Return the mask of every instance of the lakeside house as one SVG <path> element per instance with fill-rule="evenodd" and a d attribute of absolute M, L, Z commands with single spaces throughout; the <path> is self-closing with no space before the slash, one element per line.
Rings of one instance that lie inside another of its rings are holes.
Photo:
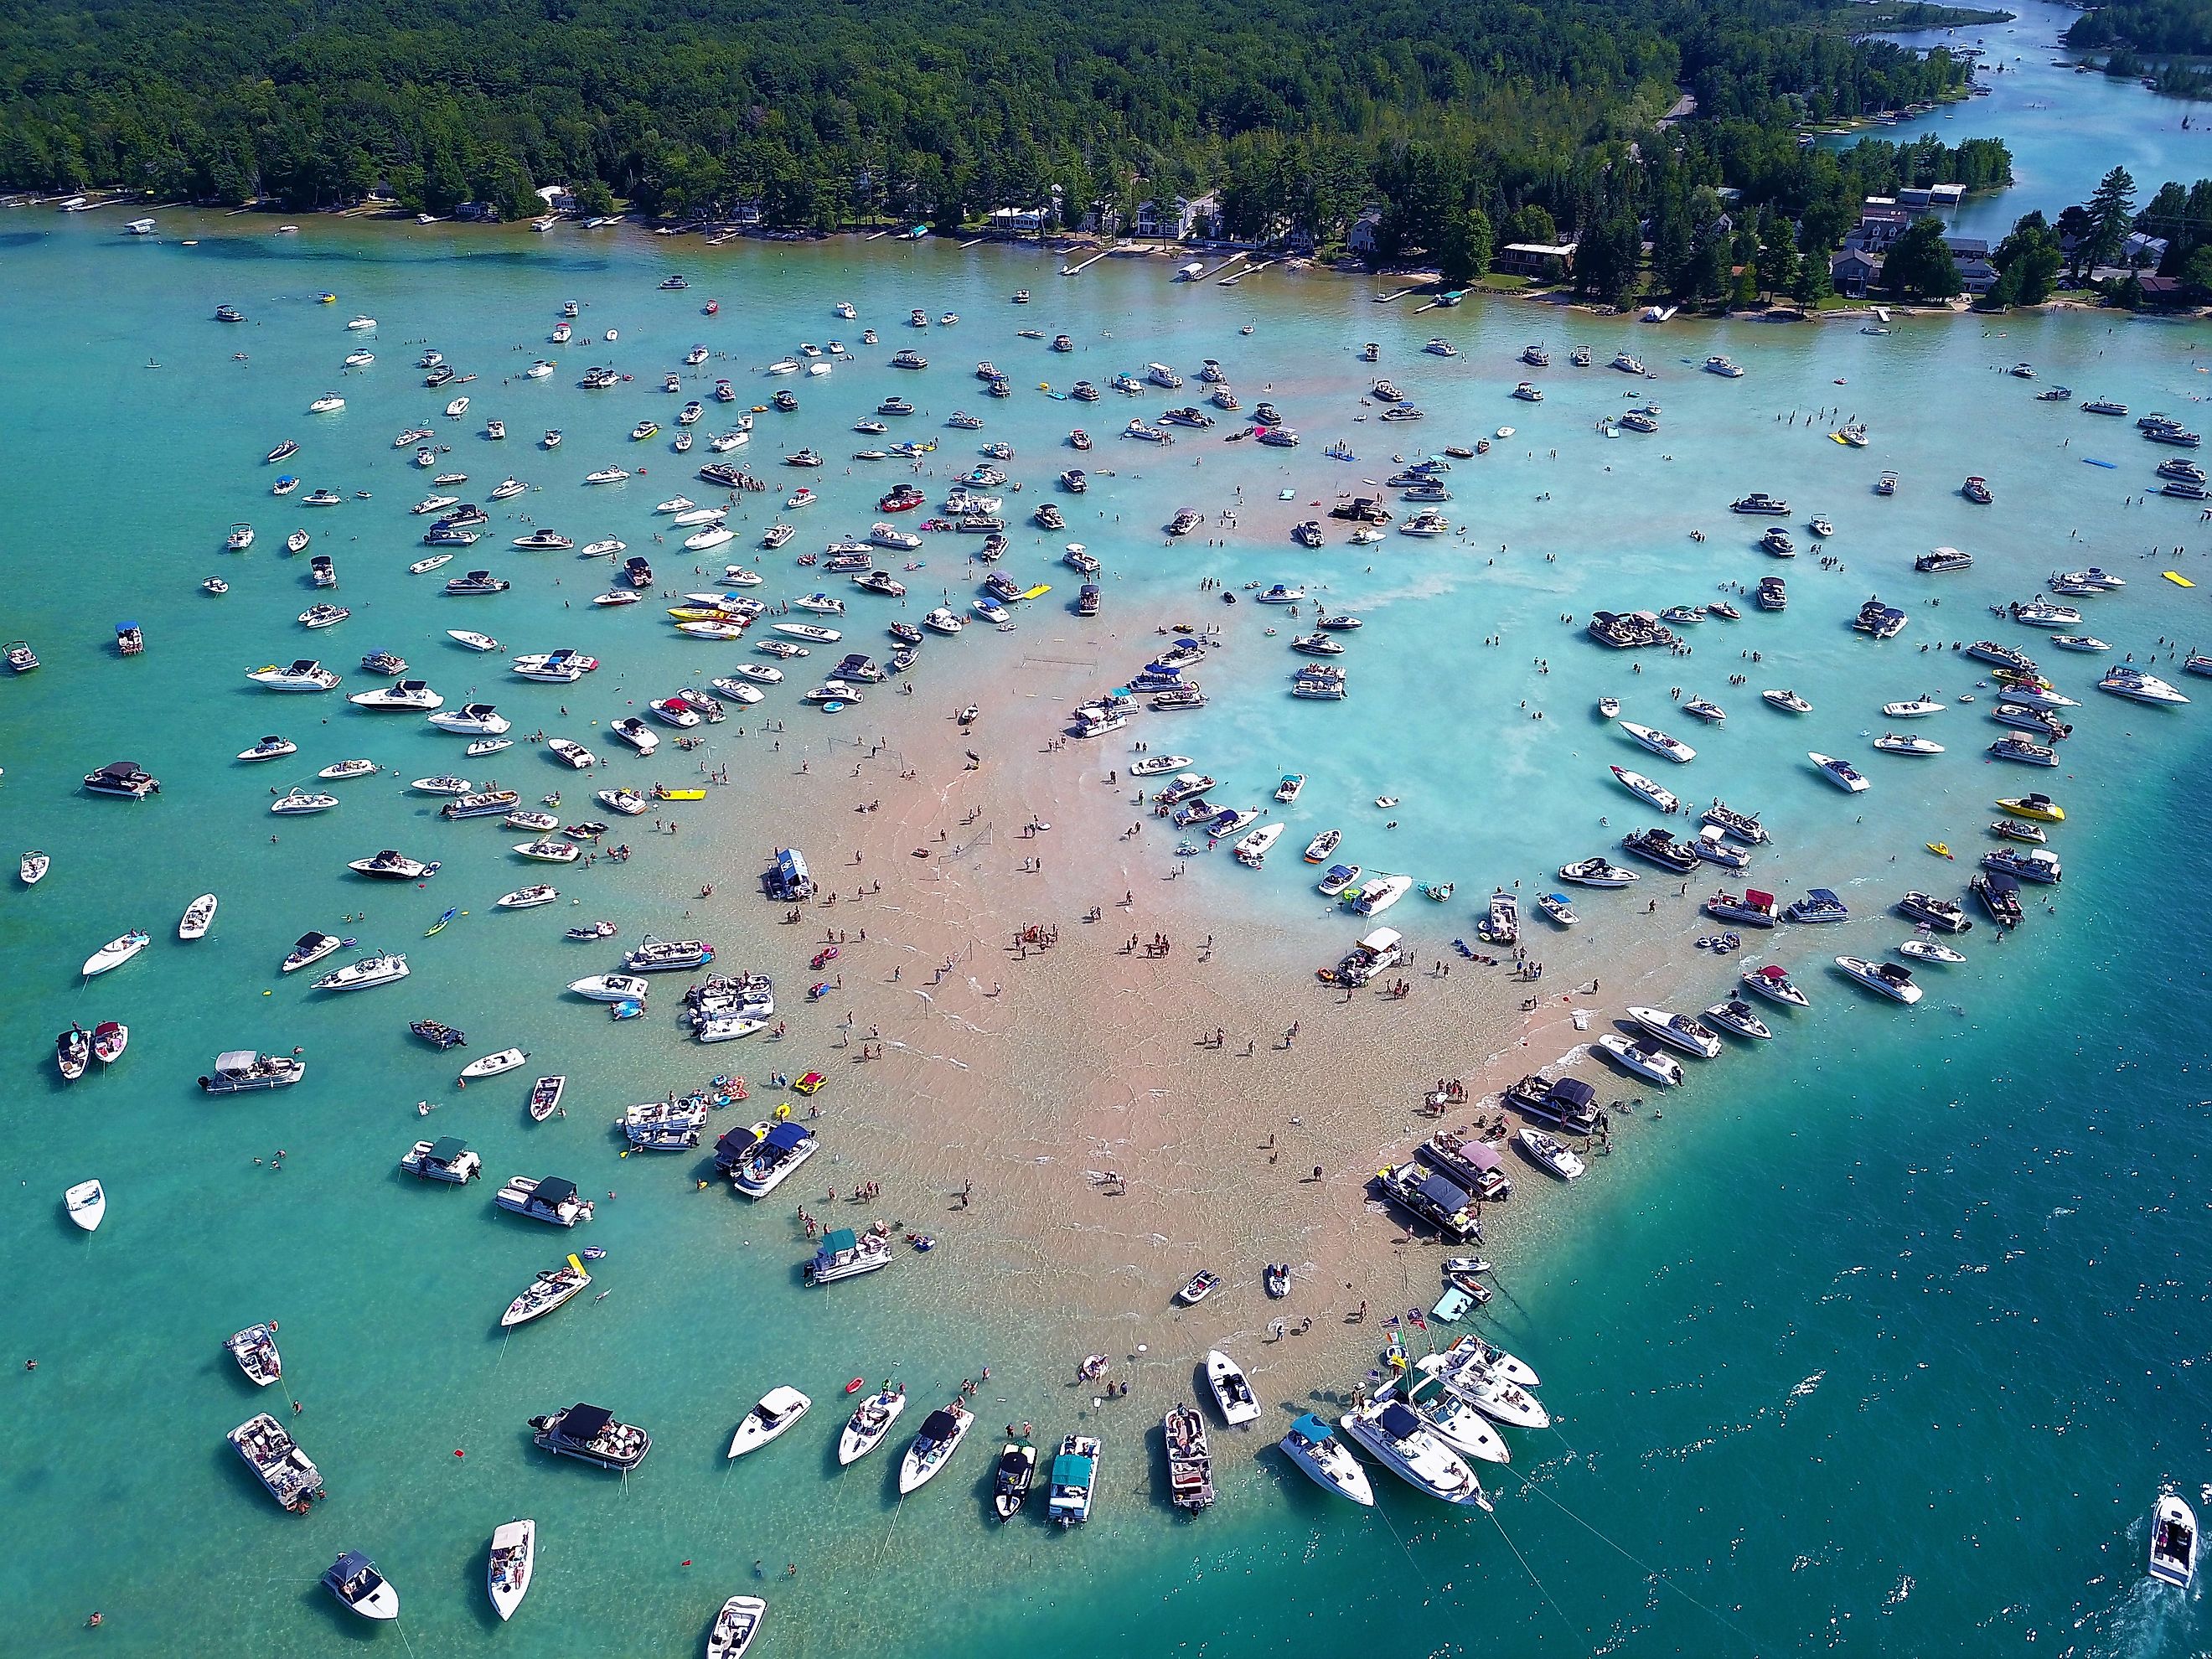
<path fill-rule="evenodd" d="M 1885 257 L 1862 247 L 1847 247 L 1832 258 L 1830 264 L 1831 285 L 1838 295 L 1861 300 L 1879 289 Z"/>
<path fill-rule="evenodd" d="M 1570 241 L 1553 244 L 1511 243 L 1498 250 L 1492 260 L 1492 268 L 1502 274 L 1522 276 L 1541 282 L 1559 281 L 1571 273 L 1579 243 Z"/>
<path fill-rule="evenodd" d="M 1219 210 L 1218 198 L 1210 193 L 1196 198 L 1176 198 L 1146 201 L 1138 207 L 1130 233 L 1137 238 L 1170 240 L 1212 240 L 1217 232 Z"/>
<path fill-rule="evenodd" d="M 1358 258 L 1372 258 L 1378 253 L 1382 210 L 1379 206 L 1369 206 L 1359 214 L 1347 230 L 1346 246 L 1348 252 Z"/>
<path fill-rule="evenodd" d="M 1007 207 L 994 209 L 988 216 L 989 228 L 995 233 L 1012 235 L 1034 235 L 1041 233 L 1052 216 L 1051 210 L 1044 207 Z"/>

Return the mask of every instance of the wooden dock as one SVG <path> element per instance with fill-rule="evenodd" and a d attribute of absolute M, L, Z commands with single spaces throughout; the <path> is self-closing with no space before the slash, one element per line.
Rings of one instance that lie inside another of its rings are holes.
<path fill-rule="evenodd" d="M 1249 257 L 1246 252 L 1239 251 L 1210 270 L 1202 271 L 1196 276 L 1191 279 L 1194 283 L 1202 283 L 1219 276 L 1231 267 Z"/>
<path fill-rule="evenodd" d="M 1379 304 L 1387 304 L 1420 290 L 1414 288 L 1408 288 L 1386 295 L 1375 295 L 1374 302 Z"/>
<path fill-rule="evenodd" d="M 1108 257 L 1109 250 L 1102 250 L 1080 264 L 1073 266 L 1063 266 L 1059 274 L 1064 276 L 1073 276 L 1079 274 L 1091 265 Z"/>

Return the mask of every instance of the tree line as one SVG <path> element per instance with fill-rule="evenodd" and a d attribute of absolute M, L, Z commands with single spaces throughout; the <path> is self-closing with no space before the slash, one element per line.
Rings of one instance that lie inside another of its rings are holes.
<path fill-rule="evenodd" d="M 1334 244 L 1368 205 L 1382 206 L 1389 251 L 1466 257 L 1479 216 L 1498 225 L 1526 208 L 1577 228 L 1632 205 L 1614 170 L 1644 146 L 1689 144 L 1703 173 L 1756 160 L 1761 191 L 1802 186 L 1791 125 L 1853 117 L 1957 93 L 1965 70 L 1948 55 L 1849 38 L 1841 0 L 1381 0 L 1352 8 L 1316 0 L 1079 0 L 1048 9 L 990 0 L 823 5 L 810 0 L 451 0 L 407 9 L 355 0 L 242 0 L 220 9 L 171 0 L 0 0 L 0 188 L 56 190 L 118 183 L 161 198 L 326 209 L 387 190 L 407 208 L 439 213 L 477 200 L 510 215 L 537 211 L 539 185 L 568 184 L 586 210 L 609 210 L 618 198 L 669 217 L 708 216 L 753 204 L 771 225 L 824 228 L 867 217 L 956 224 L 996 204 L 1043 206 L 1054 223 L 1073 224 L 1100 203 L 1128 217 L 1139 201 L 1216 189 L 1232 232 L 1267 236 L 1297 225 Z M 1658 136 L 1653 124 L 1686 88 L 1698 100 L 1697 120 Z"/>

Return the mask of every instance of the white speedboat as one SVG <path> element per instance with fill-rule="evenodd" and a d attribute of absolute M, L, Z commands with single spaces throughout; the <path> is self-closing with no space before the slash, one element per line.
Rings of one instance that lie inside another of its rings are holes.
<path fill-rule="evenodd" d="M 1244 1373 L 1224 1352 L 1213 1348 L 1206 1354 L 1206 1380 L 1225 1424 L 1232 1427 L 1255 1422 L 1261 1416 L 1261 1408 Z"/>
<path fill-rule="evenodd" d="M 1910 970 L 1898 964 L 1872 962 L 1855 956 L 1839 955 L 1834 958 L 1836 966 L 1847 975 L 1891 1000 L 1910 1006 L 1922 1000 L 1922 988 L 1912 981 Z"/>
<path fill-rule="evenodd" d="M 303 693 L 324 692 L 335 689 L 340 683 L 340 677 L 313 659 L 296 659 L 288 665 L 270 665 L 246 672 L 247 678 L 269 690 L 285 692 Z"/>
<path fill-rule="evenodd" d="M 496 738 L 511 730 L 512 721 L 496 714 L 495 706 L 471 702 L 456 709 L 436 712 L 427 716 L 427 723 L 435 729 L 454 734 Z"/>
<path fill-rule="evenodd" d="M 143 930 L 131 929 L 103 945 L 86 959 L 82 965 L 82 973 L 87 978 L 107 973 L 126 963 L 145 948 L 149 942 L 149 935 Z"/>
<path fill-rule="evenodd" d="M 1663 1042 L 1704 1059 L 1717 1057 L 1723 1047 L 1716 1036 L 1690 1016 L 1649 1006 L 1631 1006 L 1626 1011 L 1629 1018 Z"/>
<path fill-rule="evenodd" d="M 340 1602 L 362 1617 L 378 1622 L 396 1620 L 399 1612 L 399 1595 L 365 1553 L 349 1551 L 341 1555 L 322 1576 L 321 1582 Z"/>
<path fill-rule="evenodd" d="M 2172 706 L 2186 705 L 2191 699 L 2162 679 L 2146 673 L 2129 664 L 2115 665 L 2098 684 L 2097 690 L 2141 703 Z"/>
<path fill-rule="evenodd" d="M 25 886 L 33 885 L 45 877 L 51 865 L 50 855 L 40 850 L 32 850 L 23 854 L 19 860 L 19 878 Z"/>
<path fill-rule="evenodd" d="M 1680 801 L 1674 793 L 1643 775 L 1616 766 L 1610 769 L 1613 776 L 1626 789 L 1663 813 L 1672 814 L 1680 811 Z"/>
<path fill-rule="evenodd" d="M 612 1003 L 645 998 L 651 989 L 650 981 L 640 976 L 620 974 L 603 974 L 586 976 L 570 983 L 567 988 L 573 994 L 593 1000 Z"/>
<path fill-rule="evenodd" d="M 1907 734 L 1887 733 L 1872 740 L 1873 746 L 1881 752 L 1911 757 L 1929 757 L 1946 753 L 1945 745 L 1916 735 Z"/>
<path fill-rule="evenodd" d="M 509 1620 L 529 1589 L 534 1565 L 535 1521 L 520 1518 L 498 1527 L 492 1534 L 487 1574 L 487 1588 L 490 1601 L 502 1622 Z"/>
<path fill-rule="evenodd" d="M 1885 717 L 1893 720 L 1926 718 L 1943 712 L 1948 705 L 1942 702 L 1924 698 L 1885 703 L 1881 710 Z"/>
<path fill-rule="evenodd" d="M 76 1183 L 68 1188 L 64 1195 L 65 1210 L 73 1224 L 89 1233 L 97 1230 L 104 1218 L 106 1199 L 101 1184 L 96 1178 Z"/>
<path fill-rule="evenodd" d="M 1809 998 L 1790 978 L 1786 970 L 1778 964 L 1767 963 L 1746 969 L 1739 981 L 1748 989 L 1781 1005 L 1799 1007 L 1809 1007 Z"/>
<path fill-rule="evenodd" d="M 1392 1472 L 1416 1489 L 1447 1502 L 1476 1505 L 1486 1510 L 1492 1507 L 1470 1467 L 1409 1407 L 1396 1400 L 1383 1400 L 1358 1408 L 1341 1416 L 1339 1425 L 1351 1440 L 1366 1449 Z"/>
<path fill-rule="evenodd" d="M 1709 1006 L 1705 1012 L 1703 1021 L 1711 1026 L 1755 1040 L 1771 1039 L 1772 1030 L 1756 1015 L 1748 1004 L 1736 998 L 1729 998 Z"/>
<path fill-rule="evenodd" d="M 1638 872 L 1613 865 L 1600 856 L 1562 866 L 1557 872 L 1560 879 L 1569 883 L 1598 888 L 1624 888 L 1641 879 Z"/>
<path fill-rule="evenodd" d="M 527 1061 L 528 1054 L 519 1048 L 510 1048 L 483 1057 L 464 1066 L 459 1074 L 462 1080 L 470 1081 L 500 1074 L 520 1067 Z"/>
<path fill-rule="evenodd" d="M 354 706 L 379 712 L 434 712 L 442 707 L 445 699 L 422 680 L 402 680 L 391 686 L 349 695 L 348 701 Z"/>
<path fill-rule="evenodd" d="M 1845 761 L 1814 751 L 1808 751 L 1808 757 L 1838 787 L 1852 793 L 1864 792 L 1869 787 L 1868 781 Z"/>
<path fill-rule="evenodd" d="M 902 1462 L 898 1485 L 902 1498 L 929 1481 L 946 1466 L 975 1422 L 974 1413 L 956 1401 L 945 1408 L 931 1412 Z"/>
<path fill-rule="evenodd" d="M 729 1446 L 727 1455 L 732 1460 L 763 1447 L 787 1432 L 811 1407 L 811 1398 L 799 1390 L 787 1385 L 770 1389 L 738 1424 Z"/>
<path fill-rule="evenodd" d="M 178 929 L 179 940 L 192 941 L 204 938 L 210 927 L 219 904 L 217 896 L 210 892 L 200 895 L 191 902 L 181 916 Z"/>
<path fill-rule="evenodd" d="M 763 1598 L 734 1595 L 722 1605 L 706 1644 L 706 1659 L 740 1659 L 755 1638 L 768 1607 Z"/>
<path fill-rule="evenodd" d="M 1516 1128 L 1516 1137 L 1525 1154 L 1537 1165 L 1564 1182 L 1572 1182 L 1584 1174 L 1586 1167 L 1583 1160 L 1574 1151 L 1543 1130 L 1524 1124 Z"/>
<path fill-rule="evenodd" d="M 558 890 L 552 886 L 541 884 L 514 890 L 501 896 L 495 902 L 499 908 L 534 908 L 555 902 L 559 896 Z"/>
<path fill-rule="evenodd" d="M 2192 1582 L 2197 1548 L 2197 1521 L 2190 1505 L 2177 1494 L 2162 1494 L 2153 1513 L 2148 1569 L 2152 1578 L 2187 1592 Z"/>
<path fill-rule="evenodd" d="M 1680 1062 L 1666 1052 L 1631 1040 L 1617 1033 L 1606 1033 L 1598 1038 L 1595 1047 L 1628 1072 L 1662 1088 L 1680 1085 L 1684 1074 Z"/>
<path fill-rule="evenodd" d="M 379 951 L 321 976 L 312 983 L 311 989 L 342 992 L 392 983 L 409 976 L 410 970 L 404 955 Z"/>
<path fill-rule="evenodd" d="M 465 629 L 447 629 L 447 637 L 467 648 L 480 653 L 495 653 L 503 649 L 500 641 L 491 636 L 475 630 Z"/>
<path fill-rule="evenodd" d="M 864 1400 L 852 1413 L 840 1437 L 838 1457 L 841 1467 L 849 1466 L 878 1445 L 904 1410 L 907 1402 L 904 1390 L 888 1387 Z"/>
<path fill-rule="evenodd" d="M 1441 1386 L 1426 1398 L 1419 1397 L 1421 1384 L 1417 1382 L 1405 1400 L 1446 1445 L 1466 1458 L 1504 1464 L 1510 1462 L 1510 1449 L 1491 1420 L 1463 1396 Z M 1433 1380 L 1449 1363 L 1444 1356 L 1431 1355 L 1416 1363 L 1425 1379 Z"/>
<path fill-rule="evenodd" d="M 1318 1486 L 1364 1507 L 1372 1507 L 1376 1498 L 1364 1471 L 1353 1455 L 1322 1419 L 1310 1413 L 1299 1416 L 1278 1444 L 1285 1456 Z"/>
<path fill-rule="evenodd" d="M 1966 960 L 1965 954 L 1953 947 L 1929 939 L 1916 939 L 1902 942 L 1896 948 L 1899 953 L 1917 961 L 1926 961 L 1948 965 L 1963 964 Z"/>
<path fill-rule="evenodd" d="M 1645 749 L 1678 763 L 1686 763 L 1695 758 L 1696 752 L 1694 749 L 1658 729 L 1631 721 L 1619 721 L 1620 728 Z"/>
<path fill-rule="evenodd" d="M 385 849 L 370 857 L 349 861 L 347 866 L 363 877 L 389 880 L 419 880 L 435 873 L 440 866 L 435 862 L 416 861 L 392 849 Z"/>
<path fill-rule="evenodd" d="M 529 1288 L 512 1301 L 501 1316 L 501 1325 L 506 1329 L 535 1320 L 564 1304 L 592 1283 L 592 1277 L 573 1255 L 564 1266 L 538 1272 Z"/>

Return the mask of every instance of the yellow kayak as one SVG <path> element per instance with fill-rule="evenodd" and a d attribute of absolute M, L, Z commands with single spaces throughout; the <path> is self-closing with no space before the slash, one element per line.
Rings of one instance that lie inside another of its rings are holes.
<path fill-rule="evenodd" d="M 2173 571 L 2161 572 L 2163 578 L 2184 588 L 2190 588 L 2195 586 L 2193 581 Z"/>
<path fill-rule="evenodd" d="M 1931 842 L 1925 844 L 1928 851 L 1947 860 L 1953 860 L 1955 856 L 1946 842 Z"/>
<path fill-rule="evenodd" d="M 1994 802 L 1999 808 L 2020 817 L 2055 823 L 2065 821 L 2066 815 L 2063 808 L 2046 796 L 2037 793 L 2017 798 L 2000 798 Z"/>

